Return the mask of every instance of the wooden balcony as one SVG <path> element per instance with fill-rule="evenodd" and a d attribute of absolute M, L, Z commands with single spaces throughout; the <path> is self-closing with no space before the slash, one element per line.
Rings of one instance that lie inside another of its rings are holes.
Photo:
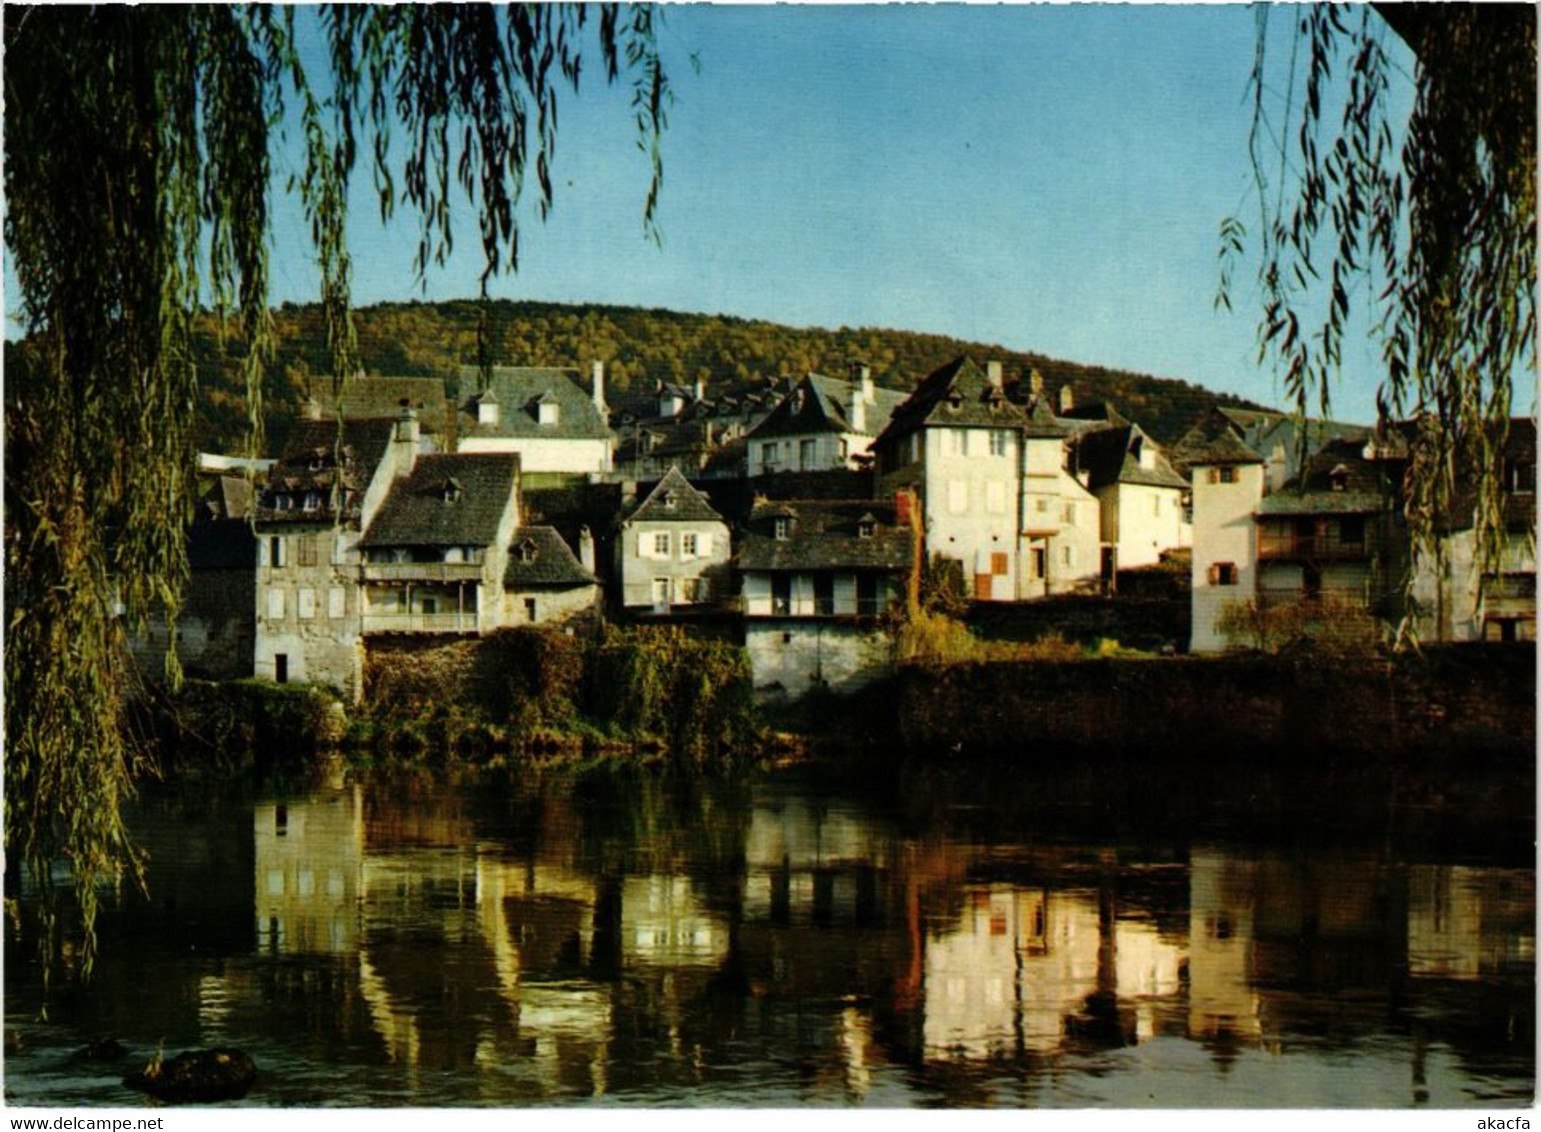
<path fill-rule="evenodd" d="M 442 583 L 481 582 L 483 573 L 483 563 L 416 562 L 394 563 L 371 562 L 361 565 L 362 577 L 365 582 L 386 583 Z"/>
<path fill-rule="evenodd" d="M 426 613 L 370 612 L 362 615 L 362 630 L 365 634 L 376 633 L 433 633 L 476 634 L 478 630 L 478 617 L 475 610 Z"/>
<path fill-rule="evenodd" d="M 1273 535 L 1263 531 L 1259 533 L 1258 559 L 1265 562 L 1329 562 L 1364 561 L 1370 557 L 1370 543 L 1368 539 L 1349 541 L 1333 536 L 1308 536 L 1293 534 Z"/>

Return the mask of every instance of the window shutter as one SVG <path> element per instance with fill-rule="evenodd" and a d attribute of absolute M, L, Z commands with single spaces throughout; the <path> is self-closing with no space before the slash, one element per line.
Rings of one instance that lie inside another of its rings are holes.
<path fill-rule="evenodd" d="M 698 537 L 698 555 L 702 557 L 708 556 L 712 553 L 713 545 L 711 532 L 701 532 Z"/>
<path fill-rule="evenodd" d="M 1219 564 L 1211 564 L 1208 569 L 1208 584 L 1217 586 L 1219 577 Z"/>

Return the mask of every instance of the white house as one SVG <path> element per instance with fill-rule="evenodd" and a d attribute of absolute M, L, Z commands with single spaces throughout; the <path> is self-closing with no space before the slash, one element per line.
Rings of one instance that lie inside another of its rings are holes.
<path fill-rule="evenodd" d="M 746 437 L 750 476 L 859 467 L 865 463 L 874 438 L 885 429 L 894 410 L 907 399 L 904 394 L 874 386 L 869 366 L 854 366 L 851 381 L 843 381 L 812 373 L 802 378 Z"/>
<path fill-rule="evenodd" d="M 485 388 L 476 367 L 462 367 L 459 376 L 456 425 L 459 453 L 503 452 L 519 454 L 523 473 L 602 474 L 612 471 L 614 438 L 607 421 L 602 364 L 594 363 L 590 392 L 583 391 L 577 370 L 552 367 L 494 367 Z"/>
<path fill-rule="evenodd" d="M 691 486 L 677 467 L 669 470 L 642 502 L 623 515 L 615 545 L 616 565 L 621 584 L 621 605 L 625 610 L 665 613 L 702 608 L 729 596 L 729 563 L 732 551 L 728 525 L 703 494 Z"/>
<path fill-rule="evenodd" d="M 1134 423 L 1082 430 L 1072 441 L 1072 468 L 1085 487 L 1097 498 L 1100 510 L 1102 547 L 1112 552 L 1113 563 L 1102 563 L 1104 576 L 1111 576 L 1119 570 L 1156 564 L 1164 551 L 1188 546 L 1192 538 L 1183 503 L 1189 486 L 1154 440 Z"/>
<path fill-rule="evenodd" d="M 880 489 L 912 488 L 920 494 L 926 553 L 959 563 L 975 600 L 1014 600 L 1019 596 L 1022 434 L 1025 422 L 1023 410 L 1006 398 L 1000 364 L 993 362 L 983 371 L 968 357 L 961 357 L 929 374 L 903 404 L 896 408 L 886 429 L 874 443 Z"/>

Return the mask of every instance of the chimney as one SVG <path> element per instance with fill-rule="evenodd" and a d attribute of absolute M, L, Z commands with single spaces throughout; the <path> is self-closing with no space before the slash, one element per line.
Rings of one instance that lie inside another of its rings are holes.
<path fill-rule="evenodd" d="M 1002 362 L 995 360 L 989 360 L 986 365 L 987 377 L 990 384 L 998 390 L 1003 390 L 1003 373 Z"/>
<path fill-rule="evenodd" d="M 605 394 L 605 368 L 603 362 L 597 360 L 592 363 L 592 396 L 593 402 L 602 419 L 608 419 L 608 411 Z"/>
<path fill-rule="evenodd" d="M 851 389 L 848 416 L 850 426 L 855 433 L 865 434 L 867 430 L 865 413 L 866 403 L 861 385 L 853 382 Z"/>
<path fill-rule="evenodd" d="M 704 379 L 698 378 L 695 383 L 694 388 L 694 403 L 699 406 L 704 400 L 704 396 L 705 386 Z"/>
<path fill-rule="evenodd" d="M 417 416 L 407 399 L 402 399 L 401 410 L 394 427 L 392 448 L 393 452 L 394 474 L 399 477 L 407 475 L 411 471 L 417 455 L 420 435 Z"/>
<path fill-rule="evenodd" d="M 579 557 L 581 565 L 592 574 L 595 570 L 595 546 L 593 537 L 590 528 L 584 524 L 579 530 Z"/>
<path fill-rule="evenodd" d="M 1042 396 L 1044 389 L 1044 381 L 1043 374 L 1035 367 L 1030 370 L 1029 379 L 1029 388 L 1030 392 L 1035 399 Z"/>
<path fill-rule="evenodd" d="M 1061 386 L 1058 392 L 1058 414 L 1063 415 L 1074 408 L 1074 396 L 1072 387 L 1068 383 Z"/>
<path fill-rule="evenodd" d="M 915 527 L 915 508 L 916 500 L 913 491 L 907 488 L 902 488 L 895 492 L 896 524 L 902 527 Z"/>
<path fill-rule="evenodd" d="M 862 399 L 868 403 L 875 403 L 875 395 L 870 366 L 860 362 L 853 362 L 851 366 L 851 384 L 860 388 Z"/>

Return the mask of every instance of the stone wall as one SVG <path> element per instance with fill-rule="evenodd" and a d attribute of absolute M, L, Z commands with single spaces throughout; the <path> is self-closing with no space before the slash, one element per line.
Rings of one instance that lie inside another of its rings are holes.
<path fill-rule="evenodd" d="M 762 700 L 797 699 L 818 688 L 843 694 L 856 691 L 891 671 L 893 644 L 885 631 L 871 626 L 828 621 L 759 621 L 751 619 L 745 626 L 745 645 L 750 659 L 756 696 Z"/>
<path fill-rule="evenodd" d="M 201 570 L 191 575 L 184 597 L 184 607 L 177 621 L 177 655 L 186 676 L 213 680 L 245 678 L 252 675 L 255 632 L 255 572 L 249 569 Z M 150 620 L 147 633 L 130 639 L 131 655 L 151 678 L 162 674 L 170 636 L 164 617 L 155 617 Z"/>
<path fill-rule="evenodd" d="M 1366 760 L 1456 757 L 1458 766 L 1474 765 L 1486 756 L 1533 762 L 1535 743 L 1535 652 L 1532 646 L 1471 644 L 1437 649 L 1391 661 L 1247 656 L 1199 659 L 989 663 L 902 669 L 882 698 L 896 720 L 897 743 L 913 754 L 996 754 L 1051 767 L 1067 755 L 1116 752 L 1129 759 L 1189 757 L 1201 761 L 1293 763 L 1331 754 Z"/>

